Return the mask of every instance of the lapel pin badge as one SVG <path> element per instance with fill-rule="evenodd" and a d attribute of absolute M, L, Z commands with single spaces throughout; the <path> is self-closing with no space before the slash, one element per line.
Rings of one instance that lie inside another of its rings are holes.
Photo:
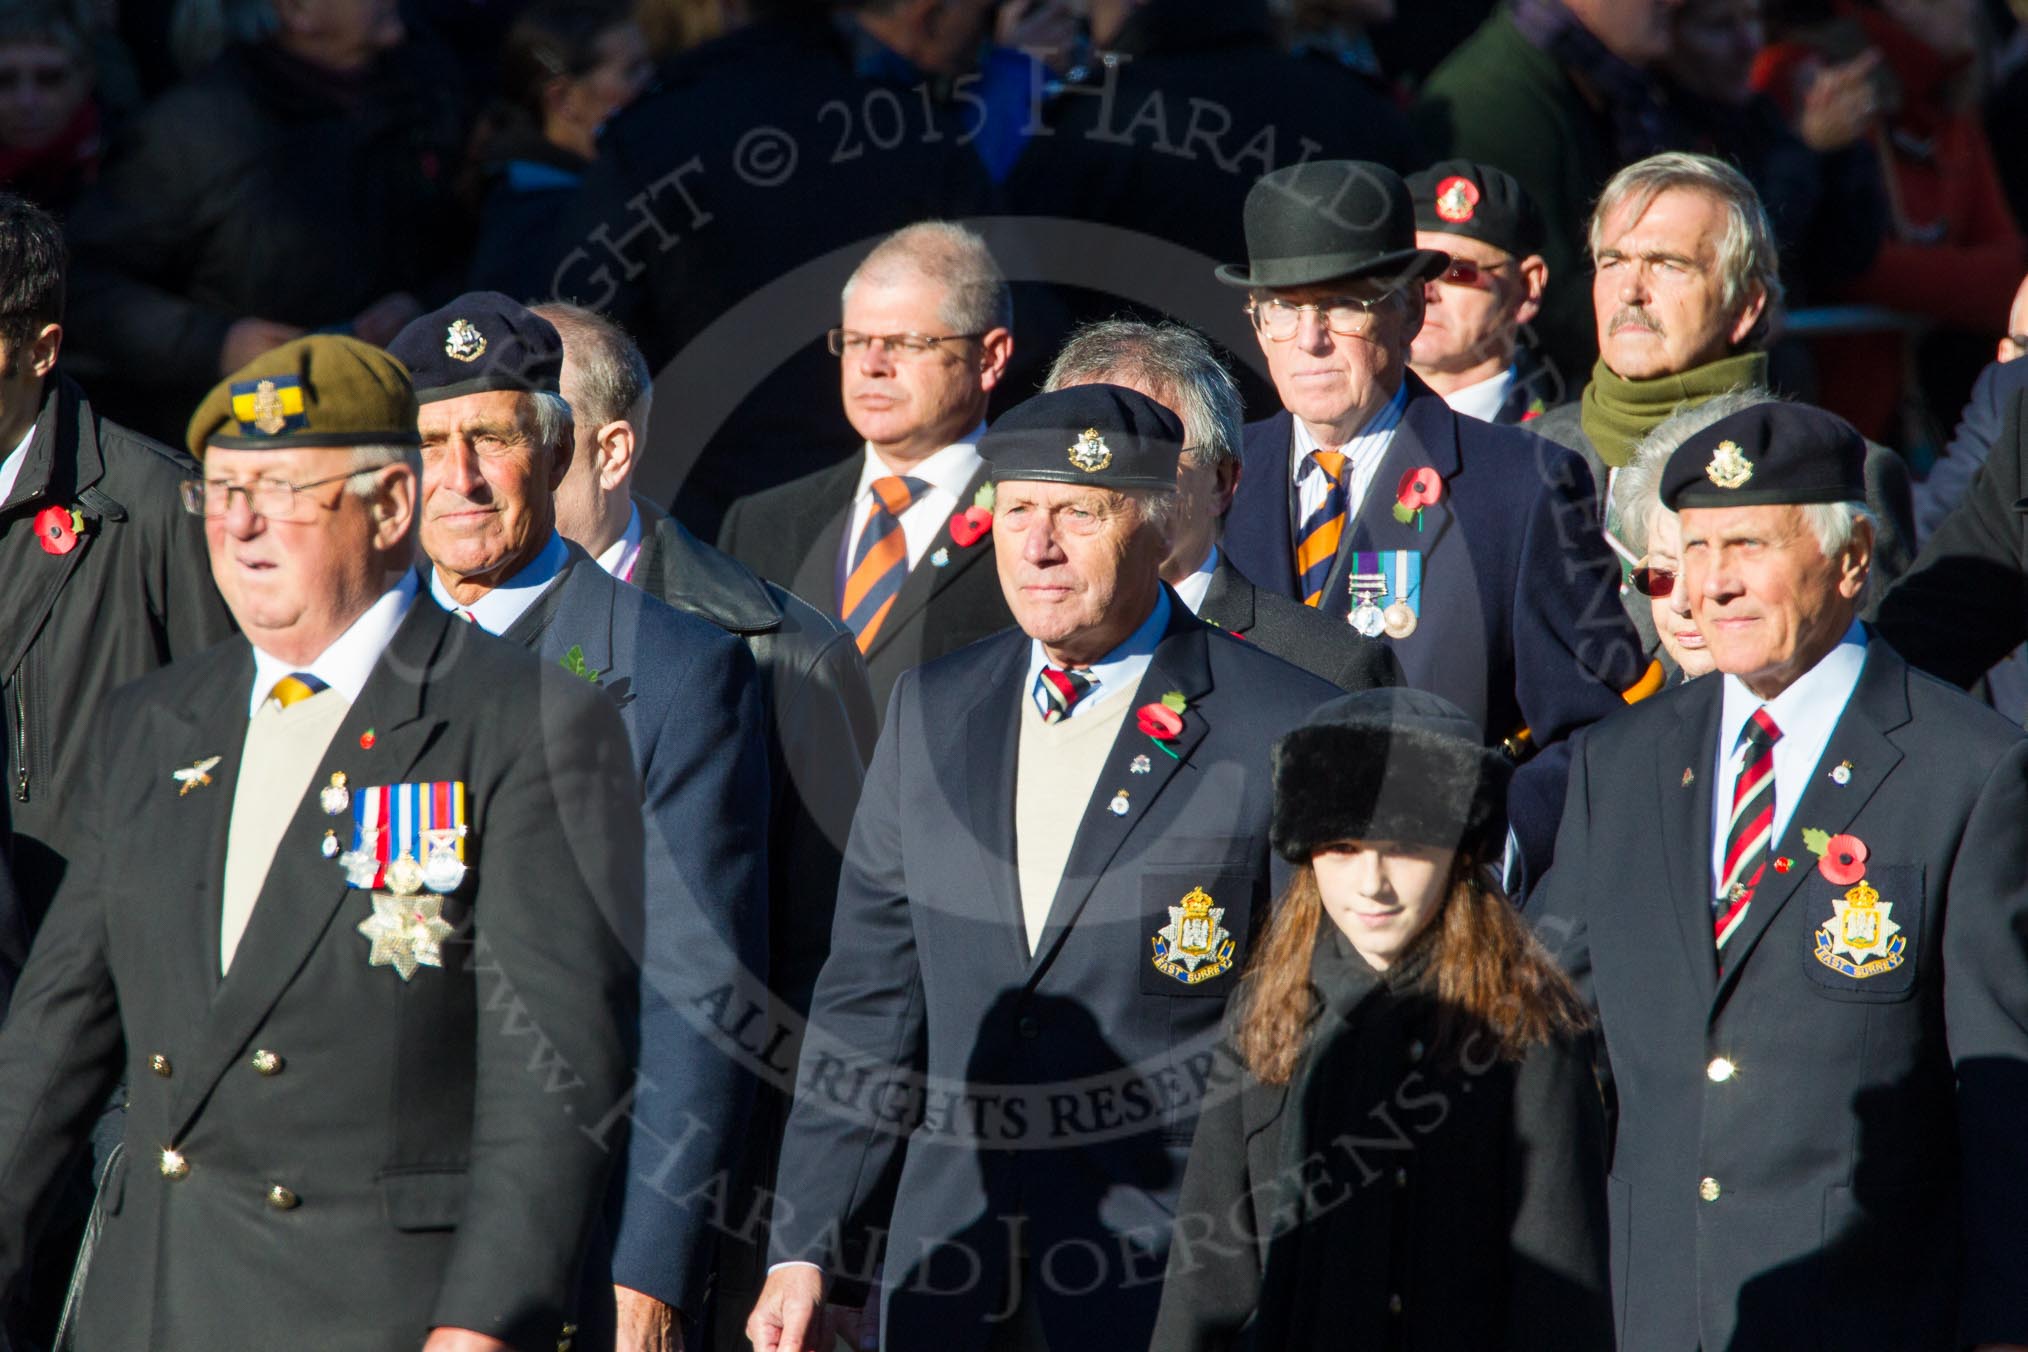
<path fill-rule="evenodd" d="M 222 758 L 218 754 L 198 761 L 187 767 L 177 769 L 172 772 L 172 777 L 179 785 L 178 797 L 187 795 L 192 789 L 209 786 L 212 782 L 209 772 L 219 764 Z"/>
<path fill-rule="evenodd" d="M 369 728 L 362 732 L 359 738 L 359 744 L 362 750 L 371 750 L 376 743 L 377 735 L 375 729 Z"/>
<path fill-rule="evenodd" d="M 1685 788 L 1690 787 L 1694 780 L 1694 772 L 1691 768 L 1685 767 L 1681 780 L 1681 786 Z"/>
<path fill-rule="evenodd" d="M 1125 789 L 1117 790 L 1108 805 L 1108 809 L 1114 816 L 1125 816 L 1129 810 L 1129 795 Z"/>
<path fill-rule="evenodd" d="M 1829 772 L 1829 778 L 1836 784 L 1842 787 L 1848 784 L 1851 780 L 1853 767 L 1851 761 L 1847 760 L 1842 762 Z"/>
<path fill-rule="evenodd" d="M 934 567 L 941 568 L 947 567 L 951 559 L 948 548 L 939 547 L 931 556 L 930 561 Z"/>
<path fill-rule="evenodd" d="M 1130 773 L 1137 775 L 1142 775 L 1150 773 L 1152 768 L 1150 758 L 1145 754 L 1139 754 L 1134 757 L 1130 764 Z"/>
<path fill-rule="evenodd" d="M 338 815 L 346 811 L 350 804 L 350 795 L 347 785 L 347 777 L 342 771 L 333 773 L 327 786 L 320 791 L 320 806 L 327 815 Z"/>

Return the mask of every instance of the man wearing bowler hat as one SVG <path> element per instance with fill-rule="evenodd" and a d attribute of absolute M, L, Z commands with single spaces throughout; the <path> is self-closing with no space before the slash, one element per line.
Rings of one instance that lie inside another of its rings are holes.
<path fill-rule="evenodd" d="M 1561 803 L 1567 736 L 1617 708 L 1645 674 L 1636 638 L 1618 602 L 1618 567 L 1600 536 L 1593 490 L 1574 455 L 1520 431 L 1460 416 L 1408 369 L 1410 347 L 1424 320 L 1424 284 L 1444 272 L 1449 256 L 1417 245 L 1411 196 L 1402 179 L 1383 166 L 1359 161 L 1314 161 L 1265 175 L 1248 195 L 1245 218 L 1250 261 L 1219 268 L 1218 279 L 1247 292 L 1247 310 L 1284 410 L 1245 429 L 1244 473 L 1227 517 L 1225 545 L 1234 563 L 1260 587 L 1277 589 L 1392 644 L 1409 685 L 1442 695 L 1467 712 L 1488 740 L 1526 759 L 1510 789 L 1510 819 L 1529 878 L 1546 864 Z"/>
<path fill-rule="evenodd" d="M 213 389 L 189 424 L 188 444 L 205 477 L 184 482 L 182 504 L 202 519 L 213 575 L 242 633 L 117 690 L 102 708 L 76 809 L 94 846 L 66 873 L 0 1031 L 0 1286 L 17 1280 L 47 1192 L 124 1071 L 130 1091 L 123 1145 L 101 1184 L 95 1243 L 67 1339 L 79 1351 L 308 1348 L 367 1352 L 546 1352 L 568 1339 L 572 1286 L 612 1159 L 585 1131 L 628 1087 L 634 998 L 629 949 L 639 925 L 642 820 L 619 717 L 585 682 L 451 618 L 427 596 L 413 570 L 417 490 L 415 404 L 408 373 L 384 352 L 348 338 L 313 335 L 267 353 Z"/>
<path fill-rule="evenodd" d="M 1337 688 L 1200 622 L 1160 578 L 1183 426 L 1164 406 L 1126 387 L 1095 383 L 1038 395 L 1001 416 L 979 445 L 996 481 L 994 557 L 1019 627 L 902 675 L 848 840 L 830 955 L 818 981 L 778 1178 L 771 1274 L 747 1327 L 760 1352 L 809 1349 L 826 1289 L 862 1281 L 867 1234 L 886 1230 L 882 1328 L 888 1348 L 947 1352 L 1146 1347 L 1153 1329 L 1181 1172 L 1200 1102 L 1232 1073 L 1215 1054 L 1223 1009 L 1286 870 L 1268 852 L 1269 746 Z"/>
<path fill-rule="evenodd" d="M 1766 401 L 1718 419 L 1681 442 L 1662 473 L 1662 505 L 1679 513 L 1688 604 L 1718 671 L 1592 730 L 1577 752 L 1554 866 L 1526 910 L 1596 1008 L 1617 1108 L 1609 1190 L 1620 1347 L 1768 1352 L 1827 1346 L 1866 1352 L 1984 1352 L 2028 1346 L 2028 1290 L 2018 1270 L 2028 1231 L 2028 879 L 2028 738 L 1991 711 L 1910 666 L 1857 620 L 1869 582 L 1875 533 L 1865 504 L 1864 441 L 1848 424 L 1818 409 Z"/>

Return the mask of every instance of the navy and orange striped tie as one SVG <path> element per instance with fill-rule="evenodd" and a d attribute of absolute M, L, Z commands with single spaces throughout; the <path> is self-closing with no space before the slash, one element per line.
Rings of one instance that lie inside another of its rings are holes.
<path fill-rule="evenodd" d="M 1052 725 L 1067 719 L 1076 705 L 1098 684 L 1088 669 L 1060 669 L 1045 665 L 1039 672 L 1033 695 L 1045 725 Z"/>
<path fill-rule="evenodd" d="M 309 672 L 293 673 L 278 680 L 269 692 L 268 699 L 282 709 L 286 709 L 327 689 L 328 684 Z"/>
<path fill-rule="evenodd" d="M 1348 458 L 1343 452 L 1315 450 L 1308 457 L 1327 477 L 1330 486 L 1323 500 L 1301 524 L 1296 552 L 1296 570 L 1304 603 L 1312 607 L 1321 606 L 1323 590 L 1336 557 L 1347 518 L 1348 497 L 1345 475 Z"/>
<path fill-rule="evenodd" d="M 901 589 L 909 569 L 906 541 L 899 518 L 928 484 L 924 480 L 906 476 L 885 476 L 872 482 L 873 499 L 840 598 L 840 615 L 855 633 L 862 653 L 869 649 Z"/>
<path fill-rule="evenodd" d="M 1739 764 L 1726 839 L 1721 885 L 1713 903 L 1715 942 L 1721 951 L 1743 921 L 1767 862 L 1772 842 L 1775 807 L 1774 745 L 1783 734 L 1763 705 L 1742 730 L 1738 745 Z"/>

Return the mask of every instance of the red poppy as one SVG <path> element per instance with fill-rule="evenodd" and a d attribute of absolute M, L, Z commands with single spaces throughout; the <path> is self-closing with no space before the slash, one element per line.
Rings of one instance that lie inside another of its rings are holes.
<path fill-rule="evenodd" d="M 961 547 L 968 547 L 974 544 L 990 530 L 993 517 L 989 509 L 976 505 L 952 516 L 949 525 L 950 534 L 954 542 Z"/>
<path fill-rule="evenodd" d="M 1829 837 L 1818 863 L 1819 872 L 1829 881 L 1841 887 L 1855 884 L 1863 878 L 1869 849 L 1859 838 L 1850 834 L 1840 834 Z"/>
<path fill-rule="evenodd" d="M 1791 870 L 1793 860 L 1785 856 L 1774 859 L 1774 867 L 1777 873 L 1785 874 Z"/>
<path fill-rule="evenodd" d="M 1158 741 L 1172 740 L 1182 732 L 1182 719 L 1180 715 L 1160 702 L 1145 704 L 1136 710 L 1137 729 Z"/>
<path fill-rule="evenodd" d="M 48 554 L 60 556 L 70 553 L 78 543 L 81 523 L 67 507 L 50 506 L 38 513 L 33 520 L 33 528 L 41 548 Z"/>
<path fill-rule="evenodd" d="M 376 743 L 376 732 L 372 729 L 368 729 L 360 734 L 359 743 L 362 750 L 370 750 Z"/>
<path fill-rule="evenodd" d="M 1433 468 L 1425 466 L 1411 469 L 1402 476 L 1398 489 L 1398 502 L 1405 507 L 1417 509 L 1436 504 L 1442 496 L 1443 484 L 1441 477 Z"/>

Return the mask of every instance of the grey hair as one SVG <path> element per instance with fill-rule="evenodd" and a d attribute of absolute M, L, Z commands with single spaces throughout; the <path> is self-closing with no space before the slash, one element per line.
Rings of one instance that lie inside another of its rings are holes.
<path fill-rule="evenodd" d="M 1070 337 L 1051 365 L 1043 386 L 1045 392 L 1079 384 L 1135 382 L 1175 406 L 1183 424 L 1186 455 L 1200 468 L 1238 462 L 1243 419 L 1242 402 L 1236 382 L 1201 333 L 1175 322 L 1149 323 L 1129 318 L 1114 318 L 1084 325 Z"/>
<path fill-rule="evenodd" d="M 843 288 L 841 301 L 848 304 L 854 288 L 861 280 L 880 283 L 922 279 L 940 282 L 945 287 L 938 315 L 953 333 L 984 333 L 999 328 L 1011 328 L 1013 320 L 1011 291 L 1001 270 L 981 235 L 955 222 L 932 220 L 912 224 L 887 236 L 856 267 Z"/>
<path fill-rule="evenodd" d="M 1632 202 L 1636 220 L 1665 190 L 1680 189 L 1704 193 L 1718 200 L 1725 210 L 1726 224 L 1717 246 L 1722 298 L 1728 307 L 1737 306 L 1752 286 L 1765 290 L 1769 310 L 1779 305 L 1784 293 L 1779 273 L 1779 252 L 1769 218 L 1754 186 L 1737 169 L 1714 157 L 1684 152 L 1665 152 L 1629 164 L 1613 176 L 1602 190 L 1588 225 L 1588 247 L 1595 265 L 1603 246 L 1604 221 L 1625 203 Z"/>
<path fill-rule="evenodd" d="M 362 444 L 350 448 L 350 469 L 355 476 L 346 480 L 346 491 L 360 497 L 371 497 L 374 491 L 374 481 L 366 477 L 365 472 L 396 464 L 406 465 L 420 480 L 421 472 L 420 448 L 410 445 L 386 444 Z"/>
<path fill-rule="evenodd" d="M 545 390 L 530 393 L 534 439 L 539 447 L 559 452 L 566 463 L 572 454 L 574 439 L 574 421 L 570 405 L 557 393 Z"/>
<path fill-rule="evenodd" d="M 1768 389 L 1756 386 L 1738 386 L 1695 405 L 1682 405 L 1650 430 L 1635 446 L 1629 463 L 1613 477 L 1612 502 L 1617 511 L 1620 541 L 1637 556 L 1647 554 L 1655 512 L 1668 512 L 1659 495 L 1666 465 L 1677 449 L 1689 438 L 1722 419 L 1764 403 L 1780 402 Z"/>
<path fill-rule="evenodd" d="M 596 427 L 623 420 L 633 421 L 638 432 L 644 428 L 652 402 L 653 376 L 644 354 L 623 328 L 606 316 L 586 308 L 558 301 L 531 307 L 533 313 L 549 321 L 563 338 L 568 363 L 574 374 L 577 398 L 571 408 L 577 420 Z"/>

